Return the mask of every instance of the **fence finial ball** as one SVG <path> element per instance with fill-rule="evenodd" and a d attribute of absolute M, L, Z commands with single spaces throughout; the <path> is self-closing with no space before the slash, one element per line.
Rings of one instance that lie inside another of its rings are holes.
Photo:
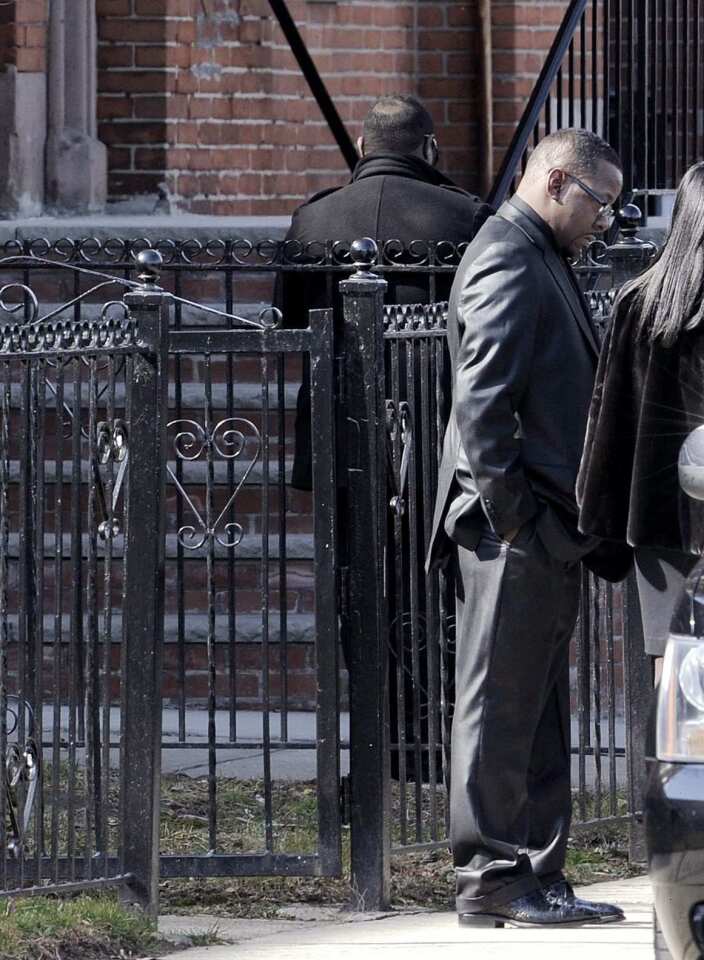
<path fill-rule="evenodd" d="M 375 264 L 378 256 L 378 246 L 374 239 L 368 237 L 364 237 L 353 241 L 350 248 L 351 257 L 355 267 L 362 269 L 368 268 Z"/>
<path fill-rule="evenodd" d="M 642 219 L 642 211 L 636 204 L 629 202 L 619 209 L 616 214 L 616 220 L 622 234 L 635 234 L 636 231 Z"/>
<path fill-rule="evenodd" d="M 704 425 L 700 425 L 688 434 L 680 449 L 678 465 L 679 482 L 684 492 L 693 499 L 704 500 Z"/>
<path fill-rule="evenodd" d="M 160 274 L 160 270 L 163 265 L 163 258 L 160 252 L 154 249 L 149 248 L 140 251 L 136 256 L 136 260 L 139 268 L 138 279 L 145 285 L 153 285 L 157 283 Z"/>

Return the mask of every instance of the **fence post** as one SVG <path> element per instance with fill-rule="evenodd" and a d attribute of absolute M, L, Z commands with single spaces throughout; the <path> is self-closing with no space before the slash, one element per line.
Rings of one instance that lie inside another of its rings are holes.
<path fill-rule="evenodd" d="M 339 285 L 343 298 L 343 343 L 344 371 L 341 388 L 345 427 L 339 440 L 346 448 L 348 516 L 340 519 L 348 525 L 348 590 L 343 604 L 350 691 L 350 771 L 351 879 L 355 908 L 362 910 L 380 910 L 388 906 L 390 889 L 390 787 L 386 698 L 387 676 L 387 624 L 384 581 L 388 498 L 386 470 L 386 425 L 384 391 L 383 297 L 387 282 L 369 271 L 377 256 L 377 245 L 369 238 L 353 242 L 351 252 L 358 271 Z"/>
<path fill-rule="evenodd" d="M 122 872 L 133 876 L 124 894 L 127 901 L 138 904 L 153 917 L 158 911 L 160 778 L 161 766 L 161 661 L 163 634 L 165 447 L 167 408 L 168 359 L 167 350 L 168 323 L 164 294 L 156 284 L 161 258 L 157 251 L 145 250 L 138 255 L 142 285 L 123 298 L 137 324 L 137 343 L 149 352 L 135 355 L 128 397 L 129 450 L 121 670 L 122 735 L 120 749 L 121 795 L 120 847 Z"/>
<path fill-rule="evenodd" d="M 618 289 L 626 282 L 641 273 L 647 266 L 657 249 L 653 241 L 640 239 L 637 235 L 638 226 L 642 218 L 642 213 L 639 207 L 631 202 L 618 211 L 616 219 L 619 227 L 619 232 L 615 242 L 606 249 L 606 256 L 612 268 L 612 287 Z"/>

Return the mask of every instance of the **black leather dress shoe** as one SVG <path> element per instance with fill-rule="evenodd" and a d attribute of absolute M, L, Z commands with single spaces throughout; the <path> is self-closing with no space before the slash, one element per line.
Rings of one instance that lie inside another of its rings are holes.
<path fill-rule="evenodd" d="M 624 912 L 617 906 L 609 903 L 585 900 L 577 897 L 568 881 L 560 880 L 544 887 L 546 898 L 549 902 L 564 906 L 569 905 L 575 906 L 592 914 L 595 922 L 605 923 L 625 920 Z"/>
<path fill-rule="evenodd" d="M 597 918 L 593 912 L 577 905 L 582 901 L 576 899 L 574 904 L 565 903 L 549 900 L 542 889 L 536 889 L 524 895 L 486 911 L 472 913 L 464 912 L 459 913 L 458 920 L 461 925 L 480 927 L 524 927 L 564 925 L 578 925 L 597 922 Z"/>

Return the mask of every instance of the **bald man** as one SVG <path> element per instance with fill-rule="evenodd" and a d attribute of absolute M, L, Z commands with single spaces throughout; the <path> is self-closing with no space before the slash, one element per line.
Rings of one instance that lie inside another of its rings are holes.
<path fill-rule="evenodd" d="M 533 151 L 517 193 L 489 218 L 465 253 L 451 291 L 447 336 L 453 363 L 453 405 L 444 441 L 429 562 L 454 557 L 459 572 L 457 594 L 456 697 L 451 743 L 451 837 L 456 874 L 457 908 L 461 922 L 471 925 L 526 926 L 607 922 L 624 918 L 618 907 L 577 900 L 563 873 L 571 815 L 568 653 L 578 611 L 579 563 L 597 542 L 578 533 L 575 487 L 598 356 L 598 342 L 569 261 L 610 225 L 622 182 L 620 159 L 608 144 L 587 130 L 563 130 L 545 138 Z"/>

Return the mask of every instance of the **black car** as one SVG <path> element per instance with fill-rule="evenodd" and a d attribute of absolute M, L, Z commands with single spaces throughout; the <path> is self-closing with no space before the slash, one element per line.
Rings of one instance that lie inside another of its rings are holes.
<path fill-rule="evenodd" d="M 704 955 L 704 562 L 703 558 L 693 569 L 674 617 L 666 650 L 647 751 L 649 772 L 645 799 L 646 831 L 650 876 L 654 892 L 656 919 L 655 955 L 658 960 L 700 960 Z M 687 494 L 704 500 L 704 434 L 700 426 L 685 442 L 680 458 L 680 481 Z"/>

